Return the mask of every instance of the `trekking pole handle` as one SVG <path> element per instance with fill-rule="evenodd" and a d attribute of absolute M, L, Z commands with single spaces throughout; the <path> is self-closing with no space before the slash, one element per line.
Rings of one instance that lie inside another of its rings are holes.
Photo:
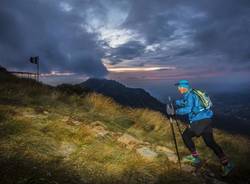
<path fill-rule="evenodd" d="M 168 97 L 171 108 L 174 109 L 172 98 L 170 96 Z"/>

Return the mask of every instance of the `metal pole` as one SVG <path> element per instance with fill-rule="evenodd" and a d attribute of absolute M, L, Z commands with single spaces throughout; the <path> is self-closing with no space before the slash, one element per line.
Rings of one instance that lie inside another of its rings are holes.
<path fill-rule="evenodd" d="M 179 132 L 182 137 L 182 132 L 178 121 L 177 120 L 175 116 L 174 119 L 177 125 L 178 129 Z"/>
<path fill-rule="evenodd" d="M 34 62 L 37 66 L 36 80 L 39 81 L 39 74 L 40 76 L 39 69 L 39 56 L 35 56 L 37 57 L 34 57 Z"/>
<path fill-rule="evenodd" d="M 37 81 L 39 81 L 39 59 L 37 62 Z"/>
<path fill-rule="evenodd" d="M 171 129 L 173 138 L 176 151 L 177 157 L 178 157 L 178 161 L 180 169 L 181 171 L 181 163 L 180 156 L 179 152 L 176 138 L 173 124 L 173 120 L 171 116 L 169 117 Z"/>

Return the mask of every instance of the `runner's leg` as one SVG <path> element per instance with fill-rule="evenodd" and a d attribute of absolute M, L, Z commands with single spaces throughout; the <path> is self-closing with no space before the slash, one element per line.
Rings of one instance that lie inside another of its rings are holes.
<path fill-rule="evenodd" d="M 211 148 L 220 160 L 223 165 L 227 165 L 228 161 L 228 160 L 220 146 L 215 142 L 213 134 L 213 131 L 206 131 L 202 133 L 202 136 L 205 143 L 209 148 Z"/>

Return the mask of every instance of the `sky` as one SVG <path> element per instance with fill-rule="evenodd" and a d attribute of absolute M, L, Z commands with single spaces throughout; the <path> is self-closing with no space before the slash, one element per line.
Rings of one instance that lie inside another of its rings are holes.
<path fill-rule="evenodd" d="M 35 71 L 36 67 L 28 61 L 30 56 L 40 56 L 41 78 L 43 82 L 54 85 L 62 83 L 79 83 L 91 77 L 114 79 L 130 86 L 145 88 L 154 94 L 160 96 L 163 88 L 182 78 L 191 80 L 195 85 L 212 86 L 222 89 L 234 89 L 240 86 L 249 85 L 250 63 L 250 0 L 244 0 L 134 0 L 7 0 L 0 0 L 0 65 L 12 71 Z"/>

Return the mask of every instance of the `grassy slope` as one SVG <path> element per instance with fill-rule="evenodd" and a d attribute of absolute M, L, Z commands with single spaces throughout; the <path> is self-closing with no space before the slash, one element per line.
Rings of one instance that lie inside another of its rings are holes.
<path fill-rule="evenodd" d="M 5 74 L 0 73 L 0 183 L 96 183 L 200 183 L 196 177 L 184 172 L 179 173 L 176 165 L 169 162 L 165 156 L 159 155 L 156 159 L 151 161 L 143 159 L 133 150 L 126 149 L 114 139 L 114 137 L 106 136 L 105 138 L 95 137 L 87 125 L 93 122 L 100 121 L 106 126 L 108 130 L 113 132 L 128 133 L 136 137 L 141 140 L 154 144 L 172 146 L 172 139 L 167 119 L 159 113 L 144 109 L 131 109 L 122 107 L 115 103 L 110 99 L 97 94 L 75 95 L 68 95 L 51 87 L 40 84 L 30 80 L 19 79 Z M 249 163 L 250 148 L 248 140 L 239 136 L 235 136 L 216 130 L 216 138 L 230 156 L 239 167 L 232 176 L 227 179 L 229 182 L 246 181 L 250 170 Z M 199 150 L 209 158 L 208 163 L 208 167 L 218 170 L 218 164 L 212 152 L 205 147 L 201 140 L 197 140 Z M 187 153 L 178 135 L 178 139 L 182 155 Z M 81 123 L 75 126 L 74 122 Z"/>

